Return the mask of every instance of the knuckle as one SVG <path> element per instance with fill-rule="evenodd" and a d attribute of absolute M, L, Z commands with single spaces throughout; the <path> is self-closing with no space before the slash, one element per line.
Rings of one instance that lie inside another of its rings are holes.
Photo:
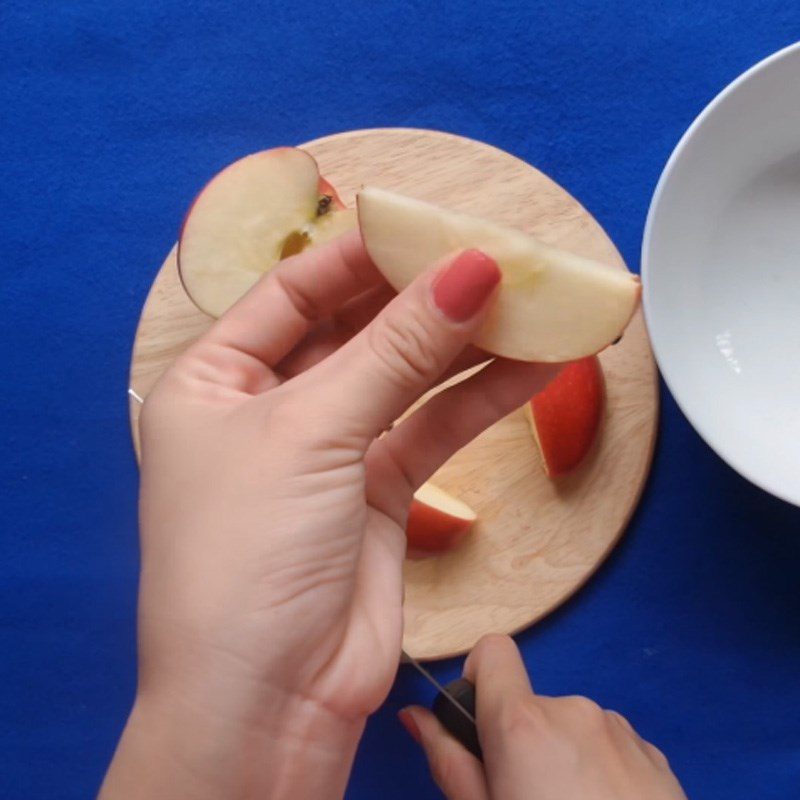
<path fill-rule="evenodd" d="M 496 718 L 497 732 L 501 738 L 514 740 L 528 737 L 543 729 L 546 723 L 546 717 L 542 707 L 532 697 L 528 698 L 516 698 L 511 702 L 504 702 L 498 710 Z"/>
<path fill-rule="evenodd" d="M 380 323 L 369 327 L 368 345 L 389 378 L 404 388 L 416 386 L 433 378 L 442 368 L 441 360 L 435 346 L 435 337 L 421 312 L 409 311 L 401 320 L 398 315 L 386 315 Z"/>
<path fill-rule="evenodd" d="M 575 695 L 563 698 L 562 701 L 563 707 L 584 727 L 596 728 L 602 726 L 607 722 L 608 718 L 604 710 L 594 701 L 589 698 Z"/>
<path fill-rule="evenodd" d="M 266 280 L 272 280 L 286 296 L 291 304 L 298 313 L 309 322 L 317 322 L 320 317 L 320 310 L 319 305 L 310 293 L 303 289 L 302 285 L 295 281 L 288 279 L 285 271 L 275 270 Z"/>
<path fill-rule="evenodd" d="M 647 752 L 654 763 L 660 768 L 666 770 L 670 769 L 669 761 L 665 754 L 657 747 L 648 742 L 645 742 Z"/>
<path fill-rule="evenodd" d="M 612 710 L 606 712 L 610 721 L 621 726 L 625 730 L 629 732 L 634 731 L 629 721 L 621 714 Z"/>
<path fill-rule="evenodd" d="M 253 382 L 254 370 L 254 357 L 234 348 L 209 342 L 198 342 L 177 359 L 171 372 L 176 377 L 180 377 L 186 385 L 230 386 L 247 390 Z"/>

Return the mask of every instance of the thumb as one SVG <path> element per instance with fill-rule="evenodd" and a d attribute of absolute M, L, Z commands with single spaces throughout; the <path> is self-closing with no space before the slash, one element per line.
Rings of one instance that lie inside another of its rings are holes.
<path fill-rule="evenodd" d="M 421 746 L 425 752 L 433 779 L 449 800 L 489 800 L 489 795 L 483 765 L 455 739 L 449 734 L 430 711 L 418 706 L 411 706 L 400 711 L 398 715 L 400 721 L 409 733 Z"/>

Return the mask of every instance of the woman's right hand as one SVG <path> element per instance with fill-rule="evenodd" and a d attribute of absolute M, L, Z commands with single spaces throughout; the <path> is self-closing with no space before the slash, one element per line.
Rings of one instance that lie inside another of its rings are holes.
<path fill-rule="evenodd" d="M 464 675 L 476 685 L 476 719 L 485 764 L 481 763 L 446 732 L 431 712 L 418 706 L 402 710 L 400 719 L 425 750 L 433 777 L 449 800 L 564 800 L 570 798 L 593 800 L 687 800 L 663 753 L 640 737 L 619 713 L 604 710 L 586 697 L 545 697 L 534 694 L 523 662 L 512 638 L 491 634 L 480 641 L 465 662 Z"/>

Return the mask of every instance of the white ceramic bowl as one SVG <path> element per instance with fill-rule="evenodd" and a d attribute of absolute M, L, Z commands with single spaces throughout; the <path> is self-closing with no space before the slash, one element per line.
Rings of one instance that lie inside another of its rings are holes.
<path fill-rule="evenodd" d="M 759 487 L 800 506 L 800 42 L 765 59 L 738 78 L 710 103 L 682 138 L 665 167 L 652 200 L 645 231 L 642 256 L 645 314 L 656 357 L 666 382 L 684 413 L 707 443 L 735 469 Z"/>

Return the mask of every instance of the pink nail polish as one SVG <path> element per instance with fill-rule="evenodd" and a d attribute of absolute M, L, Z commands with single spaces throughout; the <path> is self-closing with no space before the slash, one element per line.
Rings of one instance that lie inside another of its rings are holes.
<path fill-rule="evenodd" d="M 501 273 L 495 260 L 478 250 L 473 249 L 462 252 L 446 267 L 442 270 L 435 280 L 432 288 L 434 303 L 448 318 L 456 322 L 464 322 L 477 314 L 501 279 Z"/>
<path fill-rule="evenodd" d="M 411 713 L 406 709 L 402 709 L 398 714 L 398 718 L 400 722 L 415 742 L 419 744 L 421 743 L 421 736 L 419 728 Z"/>

